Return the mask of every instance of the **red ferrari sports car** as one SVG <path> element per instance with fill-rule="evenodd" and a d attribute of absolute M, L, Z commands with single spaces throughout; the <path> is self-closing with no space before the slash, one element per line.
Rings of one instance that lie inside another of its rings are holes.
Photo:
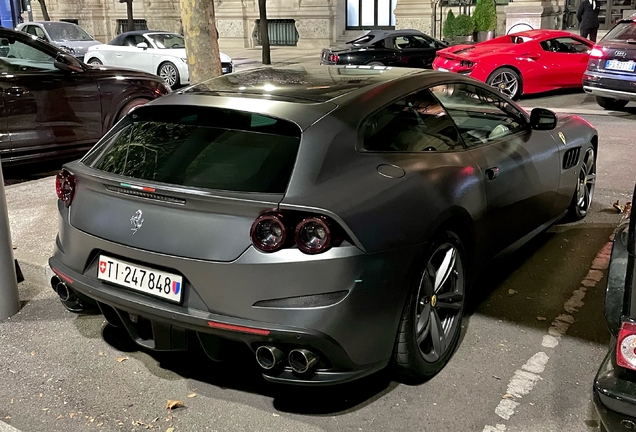
<path fill-rule="evenodd" d="M 587 67 L 589 54 L 593 46 L 592 42 L 566 31 L 546 30 L 532 30 L 502 36 L 488 41 L 472 45 L 457 45 L 438 51 L 437 56 L 433 63 L 433 70 L 450 71 L 468 75 L 495 87 L 502 93 L 514 99 L 523 94 L 538 93 L 563 88 L 582 87 L 582 76 Z"/>

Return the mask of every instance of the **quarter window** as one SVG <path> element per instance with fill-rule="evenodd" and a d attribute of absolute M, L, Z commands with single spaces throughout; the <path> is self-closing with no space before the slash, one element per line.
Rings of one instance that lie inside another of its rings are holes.
<path fill-rule="evenodd" d="M 526 121 L 524 116 L 511 104 L 493 92 L 471 84 L 453 83 L 434 87 L 430 90 L 440 101 L 454 121 L 466 145 L 472 147 L 490 142 L 516 133 L 525 130 Z"/>
<path fill-rule="evenodd" d="M 44 71 L 51 71 L 56 70 L 54 63 L 55 59 L 50 55 L 34 47 L 13 38 L 0 38 L 0 58 L 4 64 L 8 66 L 10 71 L 17 73 Z"/>
<path fill-rule="evenodd" d="M 386 152 L 456 151 L 463 149 L 457 130 L 445 110 L 429 91 L 425 90 L 400 100 L 384 108 L 370 117 L 364 124 L 364 149 L 369 151 Z"/>

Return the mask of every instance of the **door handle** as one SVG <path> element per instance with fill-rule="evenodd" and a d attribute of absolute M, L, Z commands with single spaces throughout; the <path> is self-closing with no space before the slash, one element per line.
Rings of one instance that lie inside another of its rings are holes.
<path fill-rule="evenodd" d="M 499 172 L 499 168 L 497 167 L 493 167 L 486 170 L 486 173 L 488 180 L 495 180 L 498 176 Z"/>
<path fill-rule="evenodd" d="M 540 54 L 536 53 L 531 53 L 530 52 L 522 54 L 522 57 L 525 58 L 536 61 L 540 59 Z"/>

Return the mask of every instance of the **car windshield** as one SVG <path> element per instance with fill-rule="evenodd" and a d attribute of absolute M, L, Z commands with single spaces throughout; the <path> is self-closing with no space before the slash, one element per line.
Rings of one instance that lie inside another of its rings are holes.
<path fill-rule="evenodd" d="M 636 22 L 632 21 L 627 22 L 622 22 L 618 24 L 608 33 L 604 39 L 605 40 L 624 41 L 628 41 L 636 43 Z"/>
<path fill-rule="evenodd" d="M 177 34 L 169 33 L 155 33 L 153 34 L 146 34 L 147 37 L 151 39 L 156 46 L 160 49 L 185 49 L 185 42 L 183 37 Z"/>
<path fill-rule="evenodd" d="M 94 39 L 80 27 L 70 23 L 53 22 L 49 22 L 44 24 L 46 30 L 53 41 L 91 41 Z"/>

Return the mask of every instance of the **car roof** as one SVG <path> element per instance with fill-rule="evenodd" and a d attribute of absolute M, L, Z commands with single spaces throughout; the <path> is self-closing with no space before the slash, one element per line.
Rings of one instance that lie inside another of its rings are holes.
<path fill-rule="evenodd" d="M 364 31 L 347 42 L 350 43 L 360 38 L 367 36 L 373 36 L 371 43 L 375 43 L 379 41 L 388 37 L 404 36 L 409 35 L 426 35 L 418 30 L 413 29 L 387 30 L 375 29 L 373 30 Z"/>
<path fill-rule="evenodd" d="M 33 24 L 39 25 L 43 25 L 45 26 L 53 24 L 57 25 L 58 24 L 77 26 L 79 26 L 77 24 L 65 21 L 31 21 L 20 24 L 22 27 Z"/>
<path fill-rule="evenodd" d="M 319 102 L 326 102 L 363 88 L 384 82 L 398 79 L 404 76 L 418 72 L 418 70 L 406 68 L 379 67 L 346 65 L 342 66 L 328 66 L 300 64 L 280 67 L 265 67 L 245 70 L 230 74 L 217 77 L 185 89 L 182 93 L 200 93 L 209 94 L 230 93 L 240 97 L 245 96 L 284 100 L 294 99 L 298 101 Z"/>
<path fill-rule="evenodd" d="M 121 45 L 123 39 L 129 36 L 141 36 L 146 34 L 159 33 L 166 33 L 175 34 L 177 33 L 161 30 L 136 30 L 122 33 L 117 36 L 108 43 L 110 45 Z"/>

